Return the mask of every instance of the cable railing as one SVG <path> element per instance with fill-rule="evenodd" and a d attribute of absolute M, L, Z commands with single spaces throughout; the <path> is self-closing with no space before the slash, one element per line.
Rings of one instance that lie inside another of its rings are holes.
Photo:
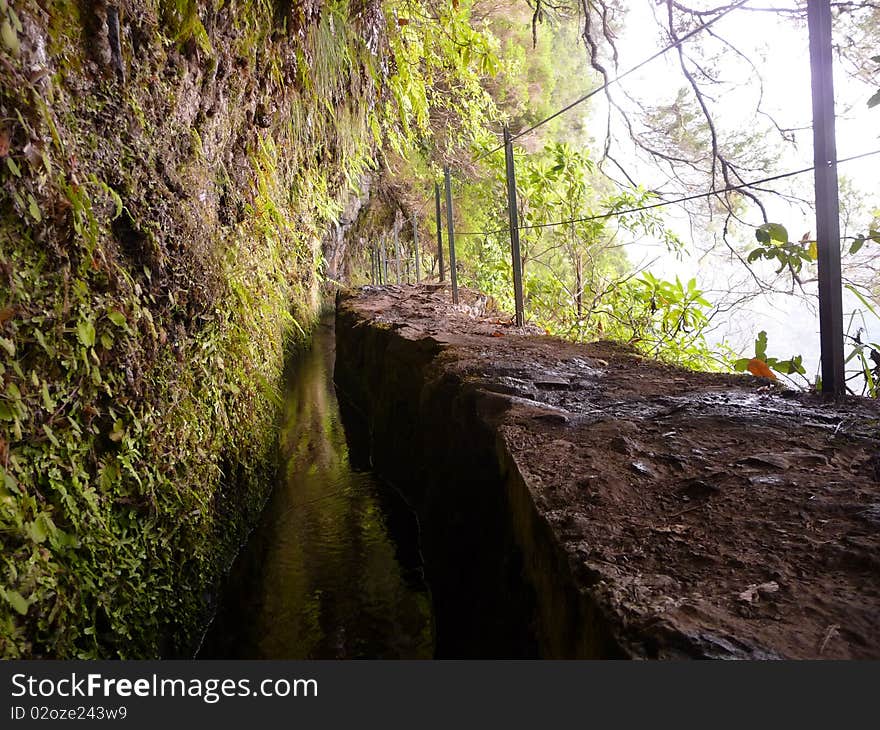
<path fill-rule="evenodd" d="M 443 178 L 449 269 L 453 303 L 459 303 L 455 249 L 455 236 L 489 236 L 507 233 L 510 237 L 512 281 L 514 294 L 516 326 L 523 326 L 525 319 L 519 233 L 527 231 L 608 219 L 735 192 L 811 172 L 815 174 L 822 381 L 822 391 L 836 396 L 844 393 L 843 328 L 842 295 L 839 245 L 830 245 L 840 240 L 837 165 L 880 154 L 880 149 L 837 159 L 835 143 L 830 0 L 808 0 L 808 19 L 812 81 L 814 144 L 814 165 L 704 192 L 627 208 L 556 221 L 521 225 L 518 220 L 517 186 L 513 143 L 528 134 L 562 115 L 693 38 L 748 2 L 739 0 L 644 60 L 531 126 L 514 134 L 504 125 L 504 143 L 476 156 L 471 163 L 478 162 L 501 150 L 505 150 L 505 166 L 508 226 L 484 231 L 455 231 L 451 171 L 446 165 Z M 446 282 L 440 183 L 434 183 L 434 193 L 439 281 Z M 372 280 L 379 283 L 388 282 L 388 258 L 383 241 L 381 253 L 378 247 L 371 251 Z M 399 242 L 395 231 L 397 282 L 401 281 Z M 414 252 L 418 258 L 418 220 L 413 216 Z M 421 271 L 417 258 L 415 267 L 416 281 L 421 281 Z"/>
<path fill-rule="evenodd" d="M 705 192 L 662 201 L 637 207 L 611 211 L 593 215 L 544 223 L 522 225 L 517 228 L 521 231 L 562 226 L 607 219 L 613 217 L 633 214 L 645 211 L 725 194 L 792 177 L 814 171 L 816 166 L 806 167 L 754 180 L 737 185 L 727 186 Z M 485 231 L 458 231 L 456 236 L 483 236 L 496 235 L 507 232 L 510 228 L 501 228 Z M 835 165 L 839 165 L 880 154 L 880 149 L 877 149 L 837 160 Z"/>

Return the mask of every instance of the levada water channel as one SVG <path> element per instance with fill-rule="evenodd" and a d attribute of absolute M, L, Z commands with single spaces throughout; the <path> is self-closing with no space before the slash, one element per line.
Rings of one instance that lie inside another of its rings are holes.
<path fill-rule="evenodd" d="M 222 593 L 220 607 L 199 652 L 198 658 L 264 659 L 429 658 L 435 655 L 435 635 L 431 599 L 421 564 L 418 519 L 394 487 L 382 482 L 369 470 L 367 441 L 359 420 L 341 408 L 333 382 L 335 339 L 332 317 L 326 317 L 315 330 L 311 348 L 292 359 L 285 382 L 278 483 L 265 508 L 260 521 L 234 565 Z"/>

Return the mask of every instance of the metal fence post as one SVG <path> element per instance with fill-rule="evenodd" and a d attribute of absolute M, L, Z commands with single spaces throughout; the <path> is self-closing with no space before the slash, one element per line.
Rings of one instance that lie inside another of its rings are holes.
<path fill-rule="evenodd" d="M 396 274 L 396 282 L 399 286 L 401 282 L 401 265 L 400 256 L 399 233 L 395 227 L 393 234 L 395 258 Z"/>
<path fill-rule="evenodd" d="M 421 276 L 420 259 L 418 237 L 418 219 L 416 214 L 413 214 L 412 220 L 413 234 L 413 243 L 415 262 L 414 260 L 415 270 L 415 283 L 419 284 Z"/>
<path fill-rule="evenodd" d="M 440 191 L 439 183 L 435 183 L 435 196 L 436 218 L 437 241 L 439 270 L 439 280 L 441 283 L 445 281 L 445 276 L 443 252 L 442 233 L 441 208 Z"/>
<path fill-rule="evenodd" d="M 838 396 L 845 392 L 845 378 L 844 365 L 838 186 L 832 65 L 832 19 L 830 0 L 809 0 L 807 5 L 811 67 L 815 181 L 819 302 L 822 386 L 822 393 Z"/>
<path fill-rule="evenodd" d="M 455 246 L 451 183 L 451 174 L 448 166 L 444 168 L 447 223 L 447 235 L 449 247 L 449 253 L 450 275 L 452 286 L 452 292 L 453 304 L 458 304 L 459 302 L 455 253 Z"/>
<path fill-rule="evenodd" d="M 510 236 L 511 246 L 516 325 L 520 327 L 524 326 L 524 309 L 521 254 L 519 233 L 515 167 L 513 148 L 509 128 L 505 124 L 504 129 L 504 136 L 506 171 Z"/>

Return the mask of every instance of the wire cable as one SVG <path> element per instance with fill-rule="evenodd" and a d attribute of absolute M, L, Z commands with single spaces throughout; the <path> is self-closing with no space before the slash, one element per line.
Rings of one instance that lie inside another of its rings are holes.
<path fill-rule="evenodd" d="M 518 226 L 521 231 L 559 226 L 605 219 L 612 217 L 635 213 L 722 194 L 735 191 L 813 171 L 816 167 L 810 166 L 801 169 L 779 174 L 737 185 L 669 200 L 662 201 L 648 205 L 617 211 L 611 211 L 595 215 L 547 223 Z M 456 231 L 456 236 L 469 236 L 492 235 L 505 232 L 510 228 L 502 228 L 489 231 Z M 837 165 L 880 154 L 880 149 L 836 160 Z"/>

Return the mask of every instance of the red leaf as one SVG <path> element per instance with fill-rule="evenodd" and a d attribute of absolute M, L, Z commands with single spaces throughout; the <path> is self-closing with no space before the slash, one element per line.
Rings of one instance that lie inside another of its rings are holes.
<path fill-rule="evenodd" d="M 748 361 L 747 367 L 748 371 L 753 375 L 757 377 L 764 377 L 776 380 L 776 376 L 764 361 L 758 358 L 753 358 Z"/>

